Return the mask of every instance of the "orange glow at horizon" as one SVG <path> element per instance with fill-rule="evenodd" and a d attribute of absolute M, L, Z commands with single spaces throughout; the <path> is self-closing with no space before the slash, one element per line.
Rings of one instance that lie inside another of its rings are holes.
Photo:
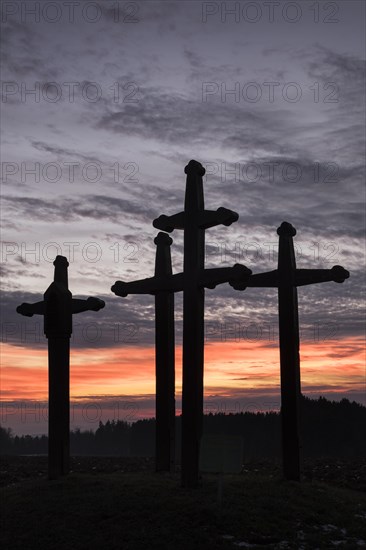
<path fill-rule="evenodd" d="M 139 347 L 86 349 L 72 349 L 70 361 L 70 391 L 71 399 L 85 398 L 98 396 L 109 397 L 116 395 L 151 395 L 155 393 L 155 360 L 154 347 Z M 205 394 L 215 394 L 229 397 L 237 391 L 262 390 L 269 393 L 279 389 L 280 382 L 279 367 L 279 353 L 277 342 L 229 341 L 225 342 L 205 342 Z M 305 342 L 301 344 L 301 382 L 303 391 L 314 389 L 328 391 L 364 391 L 365 383 L 364 347 L 362 339 L 353 337 L 341 340 L 317 343 Z M 9 344 L 2 344 L 2 380 L 1 401 L 9 401 L 26 399 L 47 401 L 48 386 L 47 350 L 13 346 Z M 181 393 L 181 371 L 182 349 L 177 345 L 176 354 L 176 387 L 177 395 Z"/>

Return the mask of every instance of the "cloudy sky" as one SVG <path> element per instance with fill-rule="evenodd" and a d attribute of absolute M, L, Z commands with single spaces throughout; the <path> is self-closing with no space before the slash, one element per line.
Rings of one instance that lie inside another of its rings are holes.
<path fill-rule="evenodd" d="M 75 315 L 71 362 L 71 391 L 74 414 L 72 426 L 95 428 L 101 418 L 134 419 L 154 414 L 154 313 L 152 296 L 114 297 L 109 288 L 117 280 L 135 280 L 153 275 L 155 252 L 153 218 L 182 211 L 185 185 L 184 165 L 193 157 L 208 169 L 204 181 L 206 208 L 228 207 L 239 212 L 239 221 L 232 226 L 211 228 L 206 235 L 206 267 L 224 267 L 240 262 L 256 273 L 277 267 L 277 228 L 284 219 L 297 227 L 295 242 L 298 267 L 329 268 L 338 263 L 350 271 L 352 277 L 343 284 L 327 283 L 299 289 L 303 393 L 310 396 L 347 397 L 365 404 L 365 365 L 363 353 L 362 274 L 364 267 L 364 211 L 365 91 L 364 87 L 365 9 L 363 1 L 314 2 L 205 2 L 195 1 L 2 2 L 2 302 L 2 424 L 20 433 L 46 432 L 47 350 L 41 318 L 24 319 L 14 312 L 17 304 L 39 300 L 53 278 L 53 261 L 57 253 L 69 257 L 69 287 L 76 297 L 98 296 L 107 302 L 104 311 Z M 279 366 L 276 289 L 248 289 L 241 293 L 226 285 L 206 292 L 205 410 L 266 410 L 279 408 Z M 182 296 L 176 295 L 177 370 L 177 403 L 179 411 L 181 384 L 181 344 Z M 174 273 L 182 270 L 182 233 L 174 231 L 172 253 Z"/>

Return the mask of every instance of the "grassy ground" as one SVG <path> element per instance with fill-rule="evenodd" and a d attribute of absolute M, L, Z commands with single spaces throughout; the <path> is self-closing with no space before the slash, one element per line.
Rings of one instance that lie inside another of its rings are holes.
<path fill-rule="evenodd" d="M 224 476 L 222 507 L 217 502 L 217 478 L 212 475 L 204 475 L 200 489 L 188 490 L 180 488 L 178 474 L 156 474 L 146 467 L 134 472 L 132 467 L 106 472 L 75 472 L 60 480 L 50 482 L 42 475 L 16 481 L 2 488 L 2 530 L 2 549 L 93 550 L 97 549 L 150 550 L 226 549 L 247 548 L 289 549 L 344 548 L 354 549 L 366 547 L 366 496 L 364 492 L 317 481 L 298 483 L 282 481 L 280 475 L 259 469 L 248 469 L 237 476 Z"/>

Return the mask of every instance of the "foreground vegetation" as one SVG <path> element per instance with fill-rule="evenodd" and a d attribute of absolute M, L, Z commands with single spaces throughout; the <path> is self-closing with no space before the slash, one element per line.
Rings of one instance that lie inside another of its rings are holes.
<path fill-rule="evenodd" d="M 71 437 L 71 473 L 61 480 L 47 481 L 47 456 L 19 456 L 25 454 L 43 454 L 47 452 L 47 438 L 15 437 L 6 429 L 0 430 L 2 450 L 0 478 L 2 487 L 0 547 L 9 550 L 155 550 L 205 550 L 246 548 L 309 550 L 339 548 L 353 550 L 366 547 L 366 442 L 365 438 L 366 408 L 346 400 L 336 403 L 321 399 L 315 401 L 303 398 L 303 420 L 304 480 L 301 484 L 282 480 L 280 461 L 280 416 L 274 413 L 267 414 L 207 415 L 204 420 L 206 433 L 240 435 L 244 442 L 243 466 L 240 475 L 224 476 L 222 498 L 218 491 L 218 478 L 213 475 L 204 475 L 200 487 L 192 491 L 180 488 L 179 472 L 172 474 L 158 474 L 154 472 L 154 419 L 129 424 L 122 422 L 101 423 L 96 432 L 72 432 Z M 179 459 L 180 421 L 177 417 L 177 455 Z"/>
<path fill-rule="evenodd" d="M 204 475 L 200 488 L 193 490 L 182 489 L 179 484 L 179 474 L 157 474 L 150 470 L 130 471 L 113 469 L 110 473 L 75 472 L 60 480 L 49 482 L 45 475 L 11 483 L 2 489 L 2 548 L 9 550 L 28 549 L 75 550 L 118 549 L 129 550 L 156 549 L 163 550 L 256 548 L 310 550 L 335 547 L 355 549 L 366 546 L 366 493 L 316 481 L 299 483 L 283 481 L 277 472 L 252 467 L 243 470 L 241 474 L 224 477 L 222 503 L 218 499 L 218 479 L 213 475 Z"/>

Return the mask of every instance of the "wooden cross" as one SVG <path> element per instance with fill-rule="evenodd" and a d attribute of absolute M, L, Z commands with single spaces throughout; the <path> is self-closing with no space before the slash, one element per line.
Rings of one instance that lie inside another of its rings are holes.
<path fill-rule="evenodd" d="M 289 480 L 300 480 L 301 474 L 300 429 L 300 408 L 301 386 L 300 382 L 299 331 L 297 287 L 307 285 L 330 281 L 341 283 L 349 277 L 349 272 L 340 266 L 335 266 L 330 269 L 297 269 L 294 250 L 293 238 L 296 234 L 295 227 L 284 221 L 277 230 L 279 237 L 278 269 L 270 272 L 254 274 L 241 283 L 230 283 L 236 290 L 243 290 L 247 287 L 274 287 L 278 289 L 280 353 L 281 394 L 282 453 L 284 477 Z"/>
<path fill-rule="evenodd" d="M 182 283 L 184 293 L 183 302 L 183 380 L 182 403 L 182 486 L 187 487 L 196 487 L 199 479 L 199 453 L 203 419 L 204 336 L 204 287 L 213 288 L 219 283 L 236 281 L 241 271 L 245 279 L 252 272 L 244 266 L 237 265 L 232 268 L 204 269 L 205 243 L 205 230 L 220 224 L 228 226 L 238 220 L 238 214 L 225 208 L 219 208 L 215 211 L 205 210 L 202 178 L 206 171 L 199 162 L 191 160 L 184 170 L 187 176 L 184 211 L 171 216 L 162 215 L 153 222 L 155 228 L 170 232 L 176 229 L 184 230 L 184 270 L 182 274 L 173 276 Z"/>
<path fill-rule="evenodd" d="M 155 362 L 156 374 L 156 456 L 155 461 L 156 471 L 173 471 L 175 460 L 175 343 L 174 310 L 174 289 L 170 279 L 172 274 L 171 255 L 170 248 L 173 241 L 166 233 L 160 232 L 153 242 L 157 245 L 155 263 L 155 274 L 153 278 L 126 283 L 118 280 L 110 289 L 118 296 L 124 297 L 130 294 L 155 294 L 155 348 L 156 358 Z"/>
<path fill-rule="evenodd" d="M 111 290 L 118 296 L 125 297 L 129 294 L 150 294 L 155 295 L 155 349 L 156 357 L 155 361 L 156 379 L 156 471 L 174 471 L 175 465 L 175 341 L 174 318 L 174 293 L 184 290 L 184 273 L 172 274 L 171 255 L 170 248 L 173 241 L 166 233 L 160 232 L 154 240 L 157 247 L 156 252 L 154 277 L 130 282 L 116 281 Z M 203 273 L 199 285 L 213 288 L 218 284 L 228 281 L 238 281 L 251 272 L 243 266 L 237 265 L 230 268 L 207 269 Z"/>
<path fill-rule="evenodd" d="M 57 256 L 54 262 L 54 280 L 45 292 L 43 301 L 32 304 L 24 303 L 17 307 L 17 312 L 25 316 L 30 317 L 36 314 L 44 316 L 44 332 L 48 340 L 49 384 L 48 452 L 48 469 L 49 479 L 55 479 L 69 472 L 69 440 L 70 422 L 69 399 L 70 392 L 69 387 L 70 339 L 72 332 L 72 315 L 85 311 L 97 311 L 105 306 L 105 302 L 97 298 L 91 297 L 85 300 L 72 298 L 72 295 L 68 288 L 68 278 L 67 269 L 69 265 L 66 257 Z"/>

